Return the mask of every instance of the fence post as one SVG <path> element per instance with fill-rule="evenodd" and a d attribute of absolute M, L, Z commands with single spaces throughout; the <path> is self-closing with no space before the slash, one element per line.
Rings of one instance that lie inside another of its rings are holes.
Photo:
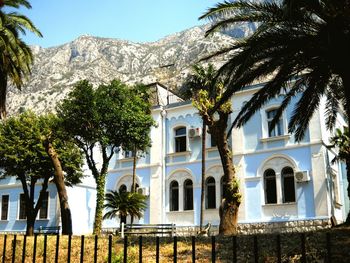
<path fill-rule="evenodd" d="M 306 263 L 306 250 L 305 233 L 301 233 L 301 245 L 302 255 L 301 262 Z"/>
<path fill-rule="evenodd" d="M 6 255 L 6 248 L 7 234 L 4 235 L 4 240 L 3 253 L 2 262 L 5 263 Z"/>
<path fill-rule="evenodd" d="M 215 248 L 215 236 L 213 236 L 211 237 L 212 245 L 212 253 L 211 257 L 212 259 L 212 263 L 215 263 L 216 257 L 215 253 L 216 255 Z"/>
<path fill-rule="evenodd" d="M 281 243 L 280 236 L 278 233 L 276 237 L 277 253 L 277 262 L 280 263 L 282 262 L 281 247 Z"/>
<path fill-rule="evenodd" d="M 195 261 L 195 253 L 196 255 L 195 248 L 195 236 L 192 236 L 192 262 L 194 263 Z"/>
<path fill-rule="evenodd" d="M 68 253 L 67 262 L 70 263 L 71 255 L 71 241 L 72 237 L 70 234 L 68 237 L 68 251 L 67 255 Z"/>
<path fill-rule="evenodd" d="M 80 257 L 80 262 L 83 263 L 84 261 L 84 238 L 85 238 L 83 234 L 81 237 L 81 242 Z"/>
<path fill-rule="evenodd" d="M 112 259 L 112 235 L 109 235 L 108 250 L 108 263 L 111 263 Z"/>
<path fill-rule="evenodd" d="M 26 262 L 25 261 L 26 246 L 27 235 L 24 235 L 23 243 L 22 256 L 22 263 Z"/>
<path fill-rule="evenodd" d="M 59 251 L 60 236 L 58 233 L 56 237 L 56 241 L 55 256 L 55 263 L 58 263 Z"/>
<path fill-rule="evenodd" d="M 173 262 L 176 263 L 177 261 L 177 236 L 174 236 L 173 243 L 174 241 L 173 246 Z"/>
<path fill-rule="evenodd" d="M 253 238 L 254 244 L 254 255 L 255 263 L 258 263 L 259 256 L 258 253 L 258 244 L 257 237 L 255 234 Z"/>
<path fill-rule="evenodd" d="M 47 247 L 47 236 L 45 233 L 44 238 L 44 245 L 43 258 L 43 262 L 45 263 L 46 261 Z"/>
<path fill-rule="evenodd" d="M 139 263 L 142 263 L 142 236 L 139 236 Z"/>
<path fill-rule="evenodd" d="M 159 263 L 159 236 L 157 236 L 156 239 L 156 263 Z"/>
<path fill-rule="evenodd" d="M 98 251 L 97 253 L 98 249 L 98 235 L 95 235 L 94 250 L 94 263 L 97 263 L 97 255 Z"/>
<path fill-rule="evenodd" d="M 35 263 L 36 259 L 36 253 L 37 239 L 37 234 L 34 234 L 34 239 L 33 254 L 33 263 Z"/>
<path fill-rule="evenodd" d="M 327 232 L 326 235 L 326 239 L 327 255 L 327 262 L 330 263 L 332 262 L 331 257 L 332 257 L 331 254 L 331 237 L 329 232 Z"/>
<path fill-rule="evenodd" d="M 11 242 L 13 242 L 12 253 L 12 263 L 16 262 L 15 261 L 16 251 L 16 246 L 17 236 L 15 233 L 13 241 Z"/>
<path fill-rule="evenodd" d="M 237 236 L 234 235 L 232 238 L 232 242 L 233 250 L 232 248 L 233 252 L 233 262 L 236 263 L 237 263 Z"/>
<path fill-rule="evenodd" d="M 124 238 L 124 253 L 123 262 L 126 263 L 127 263 L 127 250 L 128 242 L 128 238 L 126 235 Z"/>

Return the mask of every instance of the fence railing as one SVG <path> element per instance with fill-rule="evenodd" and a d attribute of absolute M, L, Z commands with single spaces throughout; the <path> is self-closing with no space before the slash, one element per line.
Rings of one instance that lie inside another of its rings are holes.
<path fill-rule="evenodd" d="M 209 262 L 301 262 L 349 262 L 350 251 L 344 248 L 350 243 L 350 231 L 324 231 L 322 232 L 275 235 L 258 235 L 223 237 L 218 236 L 206 237 L 164 237 L 126 236 L 122 239 L 116 236 L 83 236 L 37 235 L 31 237 L 24 235 L 0 235 L 0 245 L 2 249 L 1 262 L 87 262 L 164 262 L 168 261 L 193 262 L 199 260 Z"/>

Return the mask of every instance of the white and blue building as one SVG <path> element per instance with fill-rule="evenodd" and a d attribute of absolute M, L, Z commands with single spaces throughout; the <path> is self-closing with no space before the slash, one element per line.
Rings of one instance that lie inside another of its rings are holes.
<path fill-rule="evenodd" d="M 305 137 L 302 142 L 295 142 L 293 134 L 288 134 L 288 121 L 292 113 L 295 100 L 287 107 L 275 128 L 269 133 L 270 122 L 282 100 L 277 97 L 258 112 L 241 129 L 234 129 L 229 142 L 231 147 L 243 197 L 239 212 L 239 223 L 255 223 L 309 221 L 329 220 L 333 218 L 338 222 L 344 221 L 349 207 L 346 190 L 347 186 L 345 167 L 339 163 L 331 164 L 334 153 L 327 148 L 331 134 L 326 128 L 324 101 L 312 118 Z M 151 129 L 152 148 L 137 160 L 136 175 L 138 191 L 148 196 L 147 200 L 148 206 L 139 223 L 174 223 L 178 226 L 198 226 L 200 221 L 201 167 L 202 148 L 201 150 L 202 120 L 197 111 L 190 102 L 182 100 L 160 83 L 150 84 L 154 91 L 152 115 L 157 125 Z M 207 133 L 205 197 L 204 223 L 210 222 L 214 225 L 219 224 L 219 214 L 218 209 L 221 201 L 223 172 L 219 155 L 215 144 Z M 84 179 L 83 183 L 68 189 L 69 201 L 72 212 L 74 234 L 92 233 L 96 194 L 94 182 L 91 176 Z M 23 208 L 20 200 L 22 191 L 20 183 L 13 178 L 0 179 L 0 232 L 25 231 L 26 222 L 23 218 Z M 132 180 L 133 158 L 130 153 L 119 151 L 111 161 L 105 190 L 131 189 Z M 60 225 L 59 206 L 58 197 L 54 184 L 50 184 L 44 207 L 38 216 L 36 226 L 53 226 Z M 233 113 L 230 118 L 231 123 L 242 107 L 261 86 L 255 85 L 233 95 L 232 100 Z M 103 227 L 119 227 L 119 219 L 103 221 Z M 336 126 L 341 128 L 346 125 L 343 116 L 339 114 Z"/>

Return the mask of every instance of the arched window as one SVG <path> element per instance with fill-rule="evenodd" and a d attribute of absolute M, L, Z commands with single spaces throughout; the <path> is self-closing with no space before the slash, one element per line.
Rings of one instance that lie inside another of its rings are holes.
<path fill-rule="evenodd" d="M 179 209 L 179 186 L 177 181 L 172 181 L 170 184 L 170 211 L 178 211 Z"/>
<path fill-rule="evenodd" d="M 286 167 L 282 169 L 282 174 L 281 172 L 282 178 L 281 176 L 282 182 L 282 187 L 283 199 L 283 203 L 294 202 L 295 202 L 295 189 L 294 176 L 294 172 L 292 168 L 290 167 Z"/>
<path fill-rule="evenodd" d="M 277 199 L 276 182 L 276 175 L 274 170 L 270 169 L 269 169 L 264 172 L 264 177 L 265 195 L 265 203 L 268 204 L 273 204 L 277 203 Z"/>
<path fill-rule="evenodd" d="M 119 193 L 126 192 L 127 192 L 127 188 L 125 184 L 122 184 L 119 188 Z"/>
<path fill-rule="evenodd" d="M 208 177 L 206 181 L 206 207 L 207 209 L 216 208 L 216 194 L 215 179 L 212 177 Z"/>
<path fill-rule="evenodd" d="M 192 180 L 188 179 L 184 182 L 184 210 L 193 210 L 193 185 Z"/>
<path fill-rule="evenodd" d="M 187 150 L 187 148 L 186 143 L 187 145 L 186 138 L 186 127 L 182 127 L 175 129 L 175 152 L 183 152 Z"/>

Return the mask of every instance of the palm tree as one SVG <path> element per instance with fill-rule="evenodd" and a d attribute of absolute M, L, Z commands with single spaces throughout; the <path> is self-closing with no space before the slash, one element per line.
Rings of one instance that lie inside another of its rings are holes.
<path fill-rule="evenodd" d="M 244 105 L 231 126 L 241 127 L 265 104 L 278 95 L 282 96 L 283 100 L 271 124 L 271 130 L 293 98 L 300 95 L 296 104 L 290 120 L 288 129 L 290 133 L 295 133 L 295 140 L 300 141 L 305 134 L 310 120 L 320 104 L 321 98 L 326 98 L 326 120 L 327 128 L 333 130 L 339 108 L 343 106 L 349 127 L 350 117 L 350 68 L 348 64 L 350 60 L 350 0 L 335 1 L 321 0 L 291 0 L 255 2 L 239 1 L 225 1 L 208 10 L 200 19 L 208 19 L 214 22 L 206 34 L 209 35 L 216 31 L 229 28 L 236 23 L 255 23 L 259 26 L 254 33 L 230 46 L 210 55 L 206 59 L 225 54 L 229 54 L 229 58 L 218 71 L 218 75 L 222 77 L 227 88 L 218 105 L 225 102 L 236 92 L 253 83 L 266 81 L 263 87 L 253 95 L 251 99 Z"/>
<path fill-rule="evenodd" d="M 106 208 L 107 212 L 104 214 L 103 219 L 111 219 L 119 217 L 122 218 L 122 217 L 126 218 L 129 214 L 132 218 L 133 217 L 141 218 L 143 215 L 143 211 L 147 208 L 146 200 L 146 196 L 143 195 L 136 192 L 135 193 L 131 192 L 126 192 L 110 191 L 105 194 L 105 203 L 104 207 Z"/>
<path fill-rule="evenodd" d="M 4 7 L 21 8 L 19 7 L 32 8 L 29 2 L 25 0 L 3 0 L 0 4 L 0 50 L 1 54 L 0 59 L 0 119 L 6 118 L 6 105 L 7 85 L 9 80 L 18 88 L 22 87 L 24 78 L 30 75 L 30 68 L 33 62 L 33 56 L 29 46 L 24 43 L 20 38 L 20 33 L 25 34 L 26 30 L 28 30 L 40 36 L 42 36 L 40 32 L 27 17 L 14 12 L 5 12 Z"/>
<path fill-rule="evenodd" d="M 220 218 L 219 233 L 226 235 L 237 234 L 238 211 L 241 201 L 241 195 L 239 191 L 239 186 L 227 139 L 227 132 L 228 119 L 232 111 L 230 101 L 217 106 L 223 92 L 224 88 L 223 84 L 216 78 L 216 71 L 213 65 L 209 64 L 206 68 L 202 66 L 198 65 L 193 66 L 193 74 L 189 76 L 182 91 L 185 97 L 191 97 L 194 105 L 198 110 L 203 120 L 203 134 L 205 134 L 207 126 L 210 134 L 215 141 L 219 152 L 224 173 L 223 183 L 225 188 L 219 211 Z M 201 209 L 200 226 L 202 226 L 203 222 L 204 198 L 205 165 L 202 169 Z M 202 158 L 205 159 L 205 141 L 202 141 Z M 206 162 L 202 160 L 204 166 Z M 203 140 L 206 139 L 203 135 Z"/>

